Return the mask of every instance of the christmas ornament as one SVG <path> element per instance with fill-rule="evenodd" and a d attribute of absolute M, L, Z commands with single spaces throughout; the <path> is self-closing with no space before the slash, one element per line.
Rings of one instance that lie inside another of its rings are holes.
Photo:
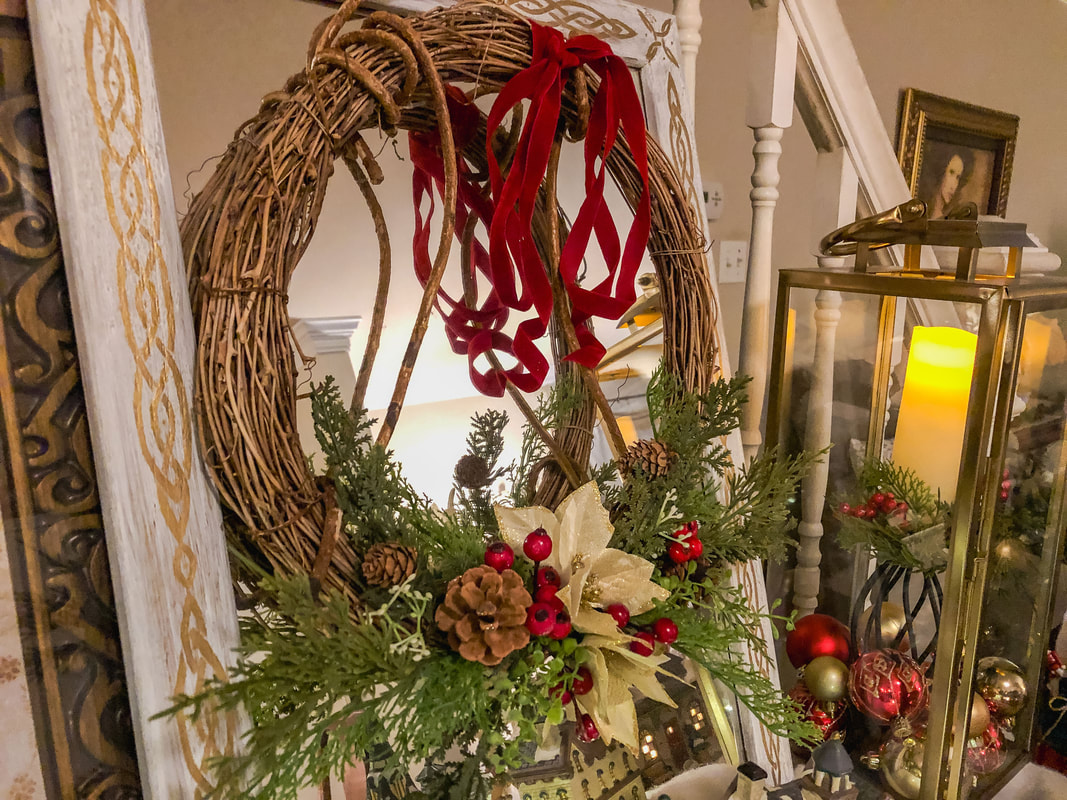
<path fill-rule="evenodd" d="M 670 593 L 651 580 L 655 565 L 639 557 L 607 546 L 613 532 L 608 513 L 601 503 L 596 482 L 588 482 L 562 501 L 555 512 L 542 507 L 511 508 L 494 506 L 502 538 L 514 547 L 523 546 L 530 531 L 543 529 L 551 544 L 551 551 L 543 561 L 558 572 L 562 586 L 557 595 L 566 607 L 574 629 L 582 633 L 597 633 L 607 637 L 619 637 L 618 625 L 613 617 L 600 609 L 618 603 L 626 606 L 632 614 L 639 614 L 651 610 L 655 600 L 664 600 Z"/>
<path fill-rule="evenodd" d="M 979 660 L 976 668 L 975 687 L 988 703 L 991 712 L 1002 717 L 1012 717 L 1024 708 L 1028 694 L 1024 678 L 1020 669 L 1012 662 L 1007 659 L 991 656 Z"/>
<path fill-rule="evenodd" d="M 514 553 L 512 548 L 504 542 L 497 541 L 492 543 L 487 547 L 484 558 L 485 563 L 499 572 L 511 568 L 514 563 Z"/>
<path fill-rule="evenodd" d="M 457 463 L 454 472 L 454 479 L 457 485 L 463 488 L 470 489 L 482 488 L 488 485 L 492 479 L 489 466 L 483 457 L 468 453 L 461 457 Z"/>
<path fill-rule="evenodd" d="M 804 683 L 813 696 L 818 700 L 824 702 L 835 702 L 843 699 L 848 692 L 849 667 L 842 661 L 831 656 L 819 656 L 804 667 L 803 677 Z"/>
<path fill-rule="evenodd" d="M 690 560 L 690 554 L 691 550 L 689 542 L 677 541 L 668 546 L 668 557 L 677 564 L 681 564 Z"/>
<path fill-rule="evenodd" d="M 532 599 L 523 584 L 522 577 L 512 570 L 499 571 L 487 565 L 472 568 L 449 582 L 444 601 L 437 609 L 435 619 L 439 628 L 447 634 L 448 644 L 465 659 L 491 666 L 498 664 L 506 655 L 528 644 L 530 635 L 524 624 Z"/>
<path fill-rule="evenodd" d="M 850 662 L 850 635 L 847 627 L 835 618 L 822 614 L 811 614 L 797 620 L 794 630 L 790 631 L 786 638 L 786 649 L 789 660 L 797 668 L 804 666 L 818 656 L 831 656 L 846 663 Z"/>
<path fill-rule="evenodd" d="M 968 729 L 968 739 L 973 739 L 980 736 L 988 727 L 991 721 L 991 717 L 988 705 L 986 701 L 981 694 L 976 692 L 973 696 Z"/>
<path fill-rule="evenodd" d="M 525 626 L 529 633 L 535 636 L 542 636 L 549 635 L 553 630 L 556 624 L 557 612 L 546 603 L 534 603 L 528 608 L 525 621 Z"/>
<path fill-rule="evenodd" d="M 1002 765 L 1005 759 L 1002 736 L 995 722 L 990 722 L 985 730 L 968 742 L 966 754 L 967 764 L 972 773 L 979 775 L 987 774 L 996 770 Z"/>
<path fill-rule="evenodd" d="M 818 727 L 823 742 L 833 734 L 842 730 L 848 705 L 847 700 L 841 699 L 837 701 L 825 702 L 819 701 L 809 690 L 803 682 L 799 682 L 788 692 L 788 696 L 801 708 L 804 718 Z"/>
<path fill-rule="evenodd" d="M 652 630 L 655 640 L 668 645 L 674 643 L 678 637 L 678 629 L 676 624 L 669 618 L 660 618 L 653 623 Z"/>
<path fill-rule="evenodd" d="M 417 562 L 416 549 L 394 543 L 373 544 L 368 550 L 362 564 L 363 575 L 369 585 L 386 588 L 398 585 L 414 573 Z"/>
<path fill-rule="evenodd" d="M 891 739 L 884 746 L 879 758 L 880 772 L 886 787 L 907 800 L 918 800 L 922 782 L 922 770 L 923 740 L 917 737 L 908 737 L 903 740 Z"/>
<path fill-rule="evenodd" d="M 848 682 L 849 696 L 853 703 L 862 713 L 886 723 L 899 717 L 906 720 L 914 717 L 925 709 L 929 703 L 928 682 L 923 672 L 910 656 L 895 650 L 883 649 L 864 653 L 852 664 Z"/>
<path fill-rule="evenodd" d="M 523 551 L 527 558 L 535 562 L 540 562 L 545 560 L 552 552 L 552 541 L 543 528 L 539 528 L 528 534 L 523 543 Z"/>
<path fill-rule="evenodd" d="M 668 446 L 661 442 L 653 439 L 636 441 L 630 446 L 620 460 L 620 468 L 624 474 L 642 470 L 650 479 L 665 476 L 678 456 Z"/>
<path fill-rule="evenodd" d="M 906 621 L 905 610 L 901 605 L 891 602 L 883 602 L 880 607 L 880 611 L 877 629 L 872 628 L 871 618 L 874 610 L 874 606 L 867 607 L 859 618 L 857 631 L 864 650 L 892 647 L 906 652 L 910 647 L 909 638 L 905 632 L 897 644 L 897 637 L 905 627 Z"/>

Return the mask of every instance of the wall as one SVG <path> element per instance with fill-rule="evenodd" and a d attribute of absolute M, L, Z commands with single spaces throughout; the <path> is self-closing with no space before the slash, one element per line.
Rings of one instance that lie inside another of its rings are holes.
<path fill-rule="evenodd" d="M 1019 115 L 1020 129 L 1007 211 L 1008 218 L 1024 221 L 1046 246 L 1067 260 L 1067 149 L 1062 145 L 1067 106 L 1067 4 L 1058 0 L 1015 0 L 1011 3 L 907 0 L 838 0 L 838 5 L 891 140 L 895 146 L 901 90 L 912 87 Z M 749 202 L 752 134 L 745 122 L 751 10 L 744 0 L 701 4 L 704 17 L 698 67 L 696 114 L 697 147 L 704 179 L 723 182 L 725 190 L 724 214 L 710 226 L 713 240 L 747 239 L 751 217 Z M 818 239 L 827 232 L 814 230 L 809 193 L 814 181 L 815 151 L 798 116 L 783 136 L 780 193 L 773 247 L 776 267 L 813 266 Z M 735 365 L 739 348 L 743 284 L 721 285 L 720 300 L 727 331 L 727 347 Z M 655 0 L 647 5 L 670 11 L 672 0 Z"/>

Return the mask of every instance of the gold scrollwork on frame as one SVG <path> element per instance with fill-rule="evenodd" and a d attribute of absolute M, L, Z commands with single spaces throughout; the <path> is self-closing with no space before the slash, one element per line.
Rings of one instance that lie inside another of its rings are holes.
<path fill-rule="evenodd" d="M 172 564 L 173 579 L 181 591 L 182 614 L 173 694 L 196 693 L 208 678 L 225 678 L 225 669 L 207 636 L 204 614 L 196 594 L 198 556 L 188 540 L 190 507 L 189 478 L 195 459 L 190 409 L 185 383 L 174 356 L 175 326 L 172 287 L 160 243 L 160 208 L 154 172 L 145 147 L 140 84 L 135 56 L 126 30 L 111 0 L 91 0 L 85 33 L 85 56 L 89 98 L 94 109 L 100 142 L 100 168 L 109 220 L 117 243 L 116 276 L 126 340 L 135 363 L 133 406 L 141 453 L 154 478 L 161 512 L 175 546 Z M 215 755 L 233 753 L 237 732 L 234 715 L 203 714 L 195 722 L 186 715 L 176 716 L 183 759 L 201 794 L 212 788 L 204 763 Z"/>
<path fill-rule="evenodd" d="M 572 0 L 507 0 L 506 5 L 518 12 L 571 34 L 580 33 L 592 34 L 607 40 L 623 40 L 636 37 L 638 32 L 620 20 L 609 17 L 591 6 Z"/>
<path fill-rule="evenodd" d="M 652 17 L 643 10 L 639 9 L 638 13 L 644 25 L 653 36 L 653 40 L 646 52 L 646 61 L 650 62 L 661 53 L 676 67 L 681 67 L 674 51 L 669 45 L 667 39 L 670 34 L 673 24 L 673 18 L 669 17 L 663 20 L 661 25 L 657 28 Z"/>
<path fill-rule="evenodd" d="M 43 780 L 49 797 L 140 797 L 132 724 L 79 367 L 39 107 L 28 28 L 24 18 L 0 15 L 0 210 L 0 434 L 0 502 L 19 623 Z M 29 796 L 33 782 L 22 773 L 10 785 L 11 796 Z M 33 733 L 20 728 L 14 735 L 32 738 Z"/>
<path fill-rule="evenodd" d="M 681 95 L 673 71 L 668 74 L 667 89 L 667 101 L 670 118 L 668 133 L 672 158 L 688 195 L 687 199 L 694 209 L 700 209 L 703 205 L 697 196 L 695 184 L 694 149 L 690 132 L 684 120 Z"/>

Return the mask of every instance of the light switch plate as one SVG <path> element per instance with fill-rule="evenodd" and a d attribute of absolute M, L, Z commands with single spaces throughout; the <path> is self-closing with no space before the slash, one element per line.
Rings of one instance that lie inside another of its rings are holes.
<path fill-rule="evenodd" d="M 748 259 L 748 242 L 741 240 L 727 240 L 720 243 L 718 266 L 719 284 L 736 283 L 744 283 L 747 277 Z"/>

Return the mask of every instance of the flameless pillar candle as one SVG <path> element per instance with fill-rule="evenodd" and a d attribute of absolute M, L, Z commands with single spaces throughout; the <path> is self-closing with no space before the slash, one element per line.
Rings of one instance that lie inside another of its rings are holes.
<path fill-rule="evenodd" d="M 896 431 L 892 460 L 898 466 L 910 469 L 946 502 L 953 502 L 956 491 L 977 340 L 976 334 L 953 328 L 916 326 L 913 331 Z"/>

